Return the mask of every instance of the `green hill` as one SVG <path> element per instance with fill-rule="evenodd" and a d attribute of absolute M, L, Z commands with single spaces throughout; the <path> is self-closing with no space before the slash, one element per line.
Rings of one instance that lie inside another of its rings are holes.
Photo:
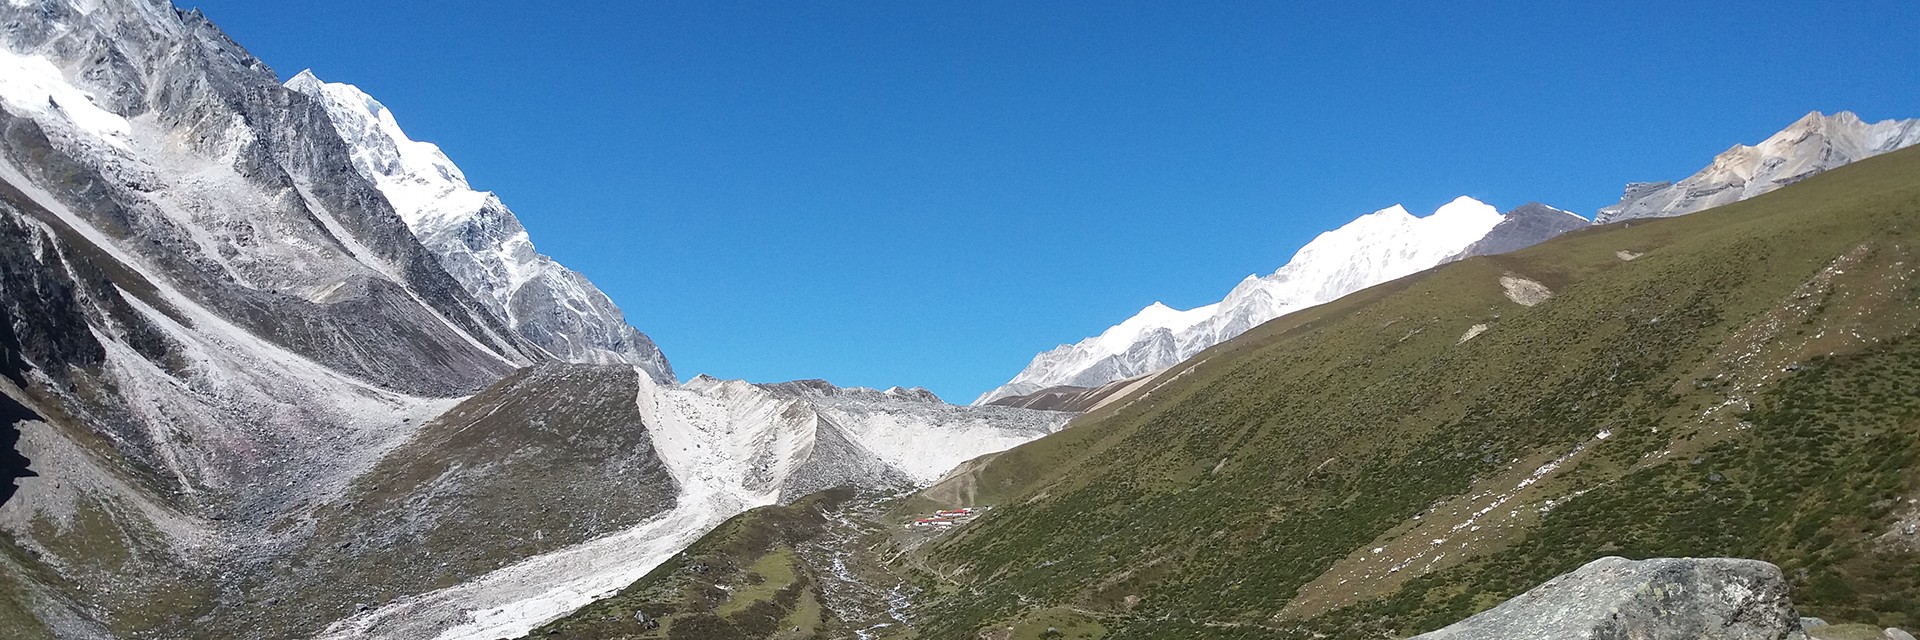
<path fill-rule="evenodd" d="M 1920 150 L 1910 150 L 1833 171 L 1763 197 L 1691 216 L 1594 228 L 1518 253 L 1462 261 L 1282 318 L 1171 370 L 1145 395 L 1083 419 L 1070 430 L 997 456 L 967 480 L 1002 508 L 932 549 L 927 561 L 958 583 L 924 608 L 923 637 L 956 638 L 1064 612 L 1098 620 L 1112 638 L 1378 636 L 1421 632 L 1453 622 L 1599 556 L 1743 556 L 1775 561 L 1795 580 L 1797 601 L 1809 614 L 1890 625 L 1920 623 L 1920 573 L 1913 522 L 1920 419 L 1920 265 L 1913 248 L 1920 211 Z"/>

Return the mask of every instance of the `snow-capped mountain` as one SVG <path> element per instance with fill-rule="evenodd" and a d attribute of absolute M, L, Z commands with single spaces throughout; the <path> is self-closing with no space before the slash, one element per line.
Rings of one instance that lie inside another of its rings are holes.
<path fill-rule="evenodd" d="M 1483 238 L 1504 219 L 1494 207 L 1462 196 L 1425 217 L 1416 217 L 1398 205 L 1363 216 L 1335 230 L 1325 232 L 1300 249 L 1285 265 L 1271 275 L 1246 277 L 1219 303 L 1178 311 L 1156 301 L 1132 317 L 1096 336 L 1040 354 L 1010 382 L 977 398 L 976 405 L 1057 386 L 1090 387 L 1161 370 L 1276 317 L 1435 266 Z"/>
<path fill-rule="evenodd" d="M 351 148 L 354 166 L 381 191 L 418 239 L 437 256 L 444 269 L 518 333 L 562 361 L 595 364 L 625 363 L 639 366 L 662 382 L 675 380 L 668 361 L 649 337 L 630 326 L 620 309 L 590 281 L 536 251 L 526 230 L 493 193 L 472 190 L 462 172 L 436 145 L 409 139 L 386 106 L 350 84 L 323 82 L 309 70 L 296 75 L 285 86 L 318 101 L 326 108 L 335 129 Z"/>
<path fill-rule="evenodd" d="M 17 0 L 0 4 L 0 438 L 18 455 L 0 455 L 0 470 L 19 490 L 0 495 L 0 637 L 309 638 L 336 623 L 365 637 L 466 637 L 560 614 L 662 560 L 737 511 L 831 485 L 877 488 L 928 482 L 956 462 L 1057 430 L 1069 414 L 949 406 L 923 392 L 850 390 L 815 382 L 763 386 L 701 378 L 681 387 L 646 340 L 589 283 L 538 254 L 498 199 L 470 189 L 438 149 L 408 140 L 376 101 L 303 75 L 289 86 L 197 12 L 176 11 L 166 0 Z M 391 601 L 421 614 L 393 622 Z"/>
<path fill-rule="evenodd" d="M 1920 119 L 1890 120 L 1869 124 L 1846 110 L 1830 116 L 1814 111 L 1755 146 L 1737 145 L 1718 155 L 1708 167 L 1677 183 L 1630 183 L 1619 203 L 1600 210 L 1594 221 L 1603 224 L 1622 220 L 1679 216 L 1758 196 L 1825 170 L 1920 143 Z"/>
<path fill-rule="evenodd" d="M 380 192 L 355 172 L 337 135 L 315 140 L 304 132 L 325 125 L 325 115 L 280 89 L 269 70 L 194 14 L 177 14 L 163 2 L 38 2 L 0 5 L 5 30 L 0 91 L 7 108 L 9 181 L 61 228 L 97 244 L 166 294 L 221 311 L 238 328 L 361 379 L 421 395 L 466 393 L 540 357 L 539 350 L 510 331 L 445 272 L 400 220 Z"/>

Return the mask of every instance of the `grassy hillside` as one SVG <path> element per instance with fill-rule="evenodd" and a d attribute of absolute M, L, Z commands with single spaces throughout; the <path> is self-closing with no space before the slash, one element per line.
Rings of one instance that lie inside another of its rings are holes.
<path fill-rule="evenodd" d="M 678 554 L 623 591 L 532 632 L 530 638 L 549 637 L 611 639 L 729 640 L 739 638 L 811 638 L 835 624 L 819 602 L 819 592 L 794 547 L 819 537 L 829 526 L 828 512 L 854 498 L 852 489 L 834 489 L 813 494 L 796 503 L 754 509 L 728 520 L 687 550 Z"/>
<path fill-rule="evenodd" d="M 921 637 L 955 638 L 1022 633 L 1033 619 L 1078 618 L 1112 638 L 1382 636 L 1420 632 L 1450 623 L 1601 555 L 1738 555 L 1781 563 L 1808 614 L 1886 625 L 1920 623 L 1920 561 L 1912 533 L 1920 420 L 1920 282 L 1913 224 L 1920 215 L 1920 149 L 1855 164 L 1757 199 L 1691 216 L 1589 229 L 1519 253 L 1463 261 L 1271 322 L 1164 375 L 1151 391 L 1085 418 L 1076 427 L 995 457 L 971 474 L 970 485 L 1003 506 L 929 551 Z"/>
<path fill-rule="evenodd" d="M 912 579 L 914 628 L 874 627 L 885 638 L 1400 638 L 1457 621 L 1600 556 L 1744 556 L 1781 564 L 1803 613 L 1840 621 L 1911 627 L 1920 618 L 1920 281 L 1914 224 L 1920 217 L 1920 148 L 1866 161 L 1744 203 L 1680 218 L 1591 228 L 1521 252 L 1458 262 L 1275 320 L 1154 378 L 1054 435 L 966 464 L 938 485 L 895 504 L 882 529 L 938 506 L 997 505 L 981 520 L 932 539 L 872 532 L 826 544 L 816 539 L 832 519 L 779 508 L 744 514 L 627 591 L 535 633 L 563 637 L 838 637 L 859 626 L 807 617 L 832 543 L 857 575 Z M 632 620 L 635 610 L 670 623 L 643 633 Z"/>

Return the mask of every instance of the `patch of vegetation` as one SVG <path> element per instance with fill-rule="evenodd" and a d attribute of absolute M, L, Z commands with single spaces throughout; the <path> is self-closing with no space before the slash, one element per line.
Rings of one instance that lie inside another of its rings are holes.
<path fill-rule="evenodd" d="M 673 480 L 657 457 L 633 400 L 638 380 L 632 368 L 547 364 L 521 370 L 439 416 L 351 484 L 342 499 L 305 514 L 287 517 L 290 527 L 304 526 L 311 517 L 312 536 L 288 557 L 238 589 L 254 600 L 272 599 L 298 605 L 275 611 L 230 598 L 223 613 L 246 623 L 230 630 L 251 637 L 294 637 L 315 633 L 328 623 L 401 596 L 454 585 L 523 559 L 624 530 L 673 506 Z"/>
<path fill-rule="evenodd" d="M 1097 640 L 1106 636 L 1107 630 L 1096 620 L 1067 608 L 1052 608 L 1035 612 L 1016 622 L 1006 630 L 1005 639 L 1010 640 Z"/>
<path fill-rule="evenodd" d="M 672 640 L 739 640 L 755 638 L 813 638 L 832 620 L 821 604 L 809 571 L 793 548 L 821 534 L 829 523 L 824 514 L 854 497 L 852 489 L 835 489 L 810 495 L 790 505 L 762 507 L 736 516 L 619 593 L 533 631 L 528 638 L 610 639 L 653 638 Z"/>
<path fill-rule="evenodd" d="M 753 563 L 741 578 L 739 585 L 727 587 L 728 597 L 714 613 L 723 618 L 739 613 L 759 603 L 774 600 L 783 592 L 794 586 L 800 577 L 796 570 L 797 557 L 791 548 L 782 545 L 775 548 Z"/>
<path fill-rule="evenodd" d="M 22 640 L 52 640 L 56 638 L 35 613 L 25 580 L 15 574 L 17 570 L 11 559 L 0 558 L 0 629 L 7 637 Z"/>

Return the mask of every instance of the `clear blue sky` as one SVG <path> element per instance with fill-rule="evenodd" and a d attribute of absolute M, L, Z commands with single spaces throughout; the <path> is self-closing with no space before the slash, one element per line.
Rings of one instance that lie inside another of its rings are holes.
<path fill-rule="evenodd" d="M 554 2 L 338 0 L 202 0 L 197 6 L 286 77 L 311 66 L 324 79 L 358 84 L 386 103 L 414 137 L 439 143 L 480 188 L 496 191 L 522 219 L 541 249 L 593 279 L 664 349 L 679 372 L 766 381 L 813 377 L 862 386 L 922 385 L 960 403 L 1012 376 L 1034 353 L 1103 329 L 1158 299 L 1182 308 L 1215 301 L 1243 275 L 1272 271 L 1315 234 L 1396 202 L 1421 214 L 1463 193 L 1506 209 L 1534 199 L 1586 214 L 1617 199 L 1624 181 L 1683 178 L 1732 143 L 1755 142 L 1811 110 L 1852 110 L 1871 120 L 1920 116 L 1920 13 L 1909 0 L 1850 2 L 1557 3 L 1133 2 Z"/>

